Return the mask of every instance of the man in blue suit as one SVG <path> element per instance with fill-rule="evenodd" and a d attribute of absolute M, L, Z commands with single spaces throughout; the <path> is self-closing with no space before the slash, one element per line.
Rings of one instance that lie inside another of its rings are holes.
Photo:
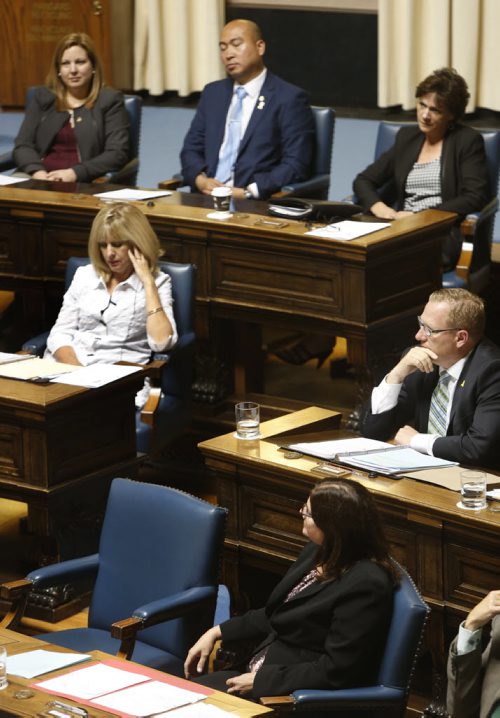
<path fill-rule="evenodd" d="M 219 45 L 222 59 L 229 78 L 208 84 L 203 90 L 198 108 L 185 139 L 181 153 L 182 175 L 193 190 L 208 194 L 217 186 L 232 185 L 234 198 L 266 198 L 288 183 L 307 179 L 310 174 L 315 138 L 314 121 L 307 97 L 301 89 L 282 80 L 268 71 L 264 64 L 265 43 L 258 26 L 251 21 L 238 19 L 228 23 L 223 29 Z M 237 140 L 232 140 L 230 126 L 236 126 Z M 232 154 L 230 144 L 237 143 Z"/>

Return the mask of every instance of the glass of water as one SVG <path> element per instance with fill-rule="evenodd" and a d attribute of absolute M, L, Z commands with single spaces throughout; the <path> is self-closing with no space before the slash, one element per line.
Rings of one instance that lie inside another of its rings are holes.
<path fill-rule="evenodd" d="M 460 504 L 461 508 L 472 510 L 480 510 L 485 509 L 487 505 L 486 494 L 486 489 L 487 481 L 485 472 L 472 470 L 465 470 L 460 473 L 461 483 L 461 500 Z"/>
<path fill-rule="evenodd" d="M 5 646 L 0 646 L 0 690 L 6 689 L 8 685 L 7 674 L 7 650 Z"/>
<path fill-rule="evenodd" d="M 252 402 L 240 402 L 235 405 L 236 433 L 237 438 L 249 440 L 260 438 L 260 407 L 258 403 Z"/>

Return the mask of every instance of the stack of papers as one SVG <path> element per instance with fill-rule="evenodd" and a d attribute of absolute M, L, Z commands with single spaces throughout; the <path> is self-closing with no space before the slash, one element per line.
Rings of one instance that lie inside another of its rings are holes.
<path fill-rule="evenodd" d="M 148 668 L 132 664 L 126 667 L 119 661 L 110 659 L 105 661 L 37 683 L 35 687 L 47 692 L 82 702 L 92 707 L 111 711 L 123 716 L 143 717 L 152 715 L 159 716 L 166 712 L 202 701 L 214 691 L 165 674 L 161 679 L 156 679 L 158 673 Z"/>
<path fill-rule="evenodd" d="M 457 463 L 424 454 L 417 451 L 407 446 L 397 446 L 384 442 L 362 438 L 355 438 L 346 440 L 300 443 L 288 445 L 288 449 L 327 460 L 354 467 L 370 472 L 374 471 L 384 475 L 396 475 L 421 470 L 448 467 L 457 465 Z"/>

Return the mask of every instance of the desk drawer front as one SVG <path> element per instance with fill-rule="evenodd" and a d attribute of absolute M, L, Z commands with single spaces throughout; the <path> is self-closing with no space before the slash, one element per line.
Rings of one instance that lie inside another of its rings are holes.
<path fill-rule="evenodd" d="M 445 577 L 445 599 L 451 602 L 471 607 L 484 597 L 490 590 L 498 589 L 500 578 L 500 536 L 498 537 L 496 545 L 488 544 L 481 545 L 474 540 L 472 533 L 467 531 L 467 543 L 447 543 L 445 551 L 446 572 Z"/>
<path fill-rule="evenodd" d="M 302 535 L 302 520 L 298 511 L 306 499 L 294 499 L 247 486 L 242 488 L 239 499 L 239 507 L 240 529 L 239 536 L 242 541 L 251 543 L 262 550 L 273 550 L 287 553 L 294 559 L 307 541 Z"/>
<path fill-rule="evenodd" d="M 270 253 L 232 251 L 228 248 L 216 247 L 212 254 L 210 296 L 216 299 L 232 300 L 238 303 L 254 303 L 271 311 L 279 309 L 294 312 L 314 313 L 329 320 L 343 312 L 342 289 L 342 277 L 338 266 L 329 263 L 292 258 Z M 345 311 L 351 312 L 348 306 Z"/>

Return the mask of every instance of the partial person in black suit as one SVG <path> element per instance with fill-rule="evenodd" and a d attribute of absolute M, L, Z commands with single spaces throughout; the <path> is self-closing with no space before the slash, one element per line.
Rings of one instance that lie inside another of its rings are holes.
<path fill-rule="evenodd" d="M 230 22 L 223 28 L 219 45 L 222 60 L 229 78 L 209 83 L 203 90 L 196 113 L 185 139 L 181 153 L 182 176 L 193 190 L 208 194 L 216 187 L 227 185 L 233 187 L 233 196 L 238 199 L 247 198 L 266 198 L 286 184 L 307 179 L 310 174 L 315 140 L 314 120 L 307 96 L 303 90 L 281 79 L 267 70 L 264 64 L 265 43 L 259 27 L 253 21 L 238 19 Z M 245 88 L 237 156 L 228 176 L 218 176 L 219 161 L 229 134 L 228 128 L 232 110 L 236 102 L 236 90 L 240 87 Z"/>
<path fill-rule="evenodd" d="M 371 409 L 363 422 L 362 431 L 364 436 L 385 441 L 394 437 L 396 444 L 406 445 L 427 454 L 465 464 L 499 469 L 500 461 L 500 349 L 483 336 L 485 320 L 484 304 L 481 298 L 463 289 L 441 289 L 432 293 L 418 321 L 419 327 L 416 337 L 418 345 L 410 349 L 372 392 Z M 429 430 L 429 417 L 432 395 L 440 375 L 445 370 L 450 375 L 445 430 L 441 435 Z"/>
<path fill-rule="evenodd" d="M 301 512 L 304 534 L 310 541 L 271 595 L 265 608 L 249 611 L 207 631 L 189 651 L 185 664 L 185 676 L 221 690 L 253 698 L 269 695 L 287 694 L 300 688 L 333 689 L 363 685 L 376 677 L 392 612 L 393 592 L 397 579 L 373 500 L 367 489 L 353 481 L 339 479 L 320 483 L 312 491 Z M 253 649 L 241 665 L 240 670 L 218 672 L 199 678 L 216 641 L 221 638 L 225 642 L 253 640 Z"/>

